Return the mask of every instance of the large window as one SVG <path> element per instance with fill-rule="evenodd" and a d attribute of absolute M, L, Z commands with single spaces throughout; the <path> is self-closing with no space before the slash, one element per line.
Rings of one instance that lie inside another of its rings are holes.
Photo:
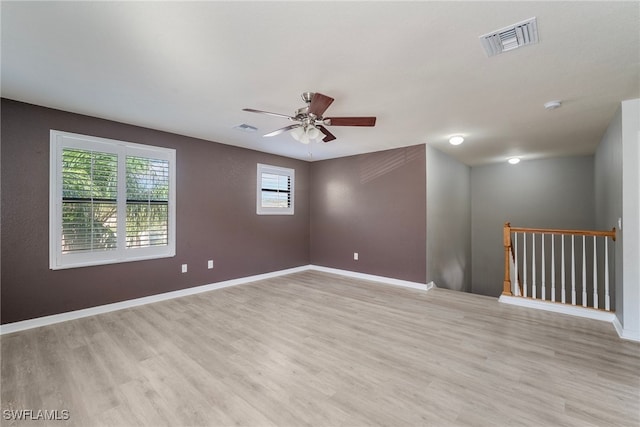
<path fill-rule="evenodd" d="M 285 215 L 290 215 L 294 214 L 294 169 L 284 168 L 261 164 L 257 164 L 257 214 L 262 215 L 276 214 Z"/>
<path fill-rule="evenodd" d="M 51 130 L 50 173 L 50 269 L 58 269 L 175 256 L 175 150 L 74 134 Z"/>

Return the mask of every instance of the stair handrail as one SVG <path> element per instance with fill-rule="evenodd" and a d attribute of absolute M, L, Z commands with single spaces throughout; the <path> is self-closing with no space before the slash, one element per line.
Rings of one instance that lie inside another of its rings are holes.
<path fill-rule="evenodd" d="M 510 266 L 510 261 L 509 257 L 512 256 L 512 250 L 511 233 L 514 232 L 554 234 L 604 237 L 608 237 L 615 241 L 616 239 L 616 228 L 614 227 L 609 231 L 596 230 L 555 229 L 518 227 L 512 227 L 510 222 L 505 222 L 503 230 L 503 238 L 505 271 L 502 294 L 508 296 L 512 296 L 512 290 Z"/>

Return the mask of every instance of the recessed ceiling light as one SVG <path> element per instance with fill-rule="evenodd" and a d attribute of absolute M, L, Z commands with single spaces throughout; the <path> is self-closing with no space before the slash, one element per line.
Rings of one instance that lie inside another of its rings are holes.
<path fill-rule="evenodd" d="M 555 101 L 550 101 L 544 104 L 544 108 L 548 110 L 553 110 L 559 108 L 561 105 L 562 104 L 560 100 L 553 100 Z"/>
<path fill-rule="evenodd" d="M 520 162 L 520 158 L 516 157 L 513 157 L 508 159 L 508 162 L 513 165 L 518 164 Z"/>
<path fill-rule="evenodd" d="M 461 136 L 453 136 L 449 138 L 449 143 L 453 145 L 460 145 L 463 141 L 464 143 L 464 138 Z"/>

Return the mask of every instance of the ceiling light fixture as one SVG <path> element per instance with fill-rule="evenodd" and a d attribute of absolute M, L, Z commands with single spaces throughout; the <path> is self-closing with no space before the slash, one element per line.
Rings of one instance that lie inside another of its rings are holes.
<path fill-rule="evenodd" d="M 552 110 L 556 109 L 560 107 L 562 103 L 560 100 L 553 100 L 555 101 L 550 101 L 544 104 L 544 108 L 548 110 Z"/>
<path fill-rule="evenodd" d="M 464 138 L 462 136 L 456 135 L 458 136 L 453 136 L 449 138 L 449 143 L 452 145 L 459 145 L 464 142 Z"/>
<path fill-rule="evenodd" d="M 313 125 L 306 126 L 300 126 L 292 130 L 291 134 L 294 139 L 304 144 L 309 144 L 313 140 L 317 139 L 321 135 L 321 131 Z"/>
<path fill-rule="evenodd" d="M 521 159 L 518 157 L 513 157 L 508 159 L 508 163 L 514 165 L 519 163 Z"/>

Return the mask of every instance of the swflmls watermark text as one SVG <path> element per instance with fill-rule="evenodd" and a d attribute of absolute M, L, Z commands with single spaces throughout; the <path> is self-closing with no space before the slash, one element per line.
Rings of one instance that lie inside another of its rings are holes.
<path fill-rule="evenodd" d="M 65 421 L 70 419 L 70 411 L 66 409 L 59 410 L 55 409 L 55 410 L 40 409 L 36 410 L 30 409 L 19 409 L 15 410 L 9 409 L 2 410 L 2 419 L 9 421 L 9 420 L 20 421 L 24 420 L 35 421 Z"/>

